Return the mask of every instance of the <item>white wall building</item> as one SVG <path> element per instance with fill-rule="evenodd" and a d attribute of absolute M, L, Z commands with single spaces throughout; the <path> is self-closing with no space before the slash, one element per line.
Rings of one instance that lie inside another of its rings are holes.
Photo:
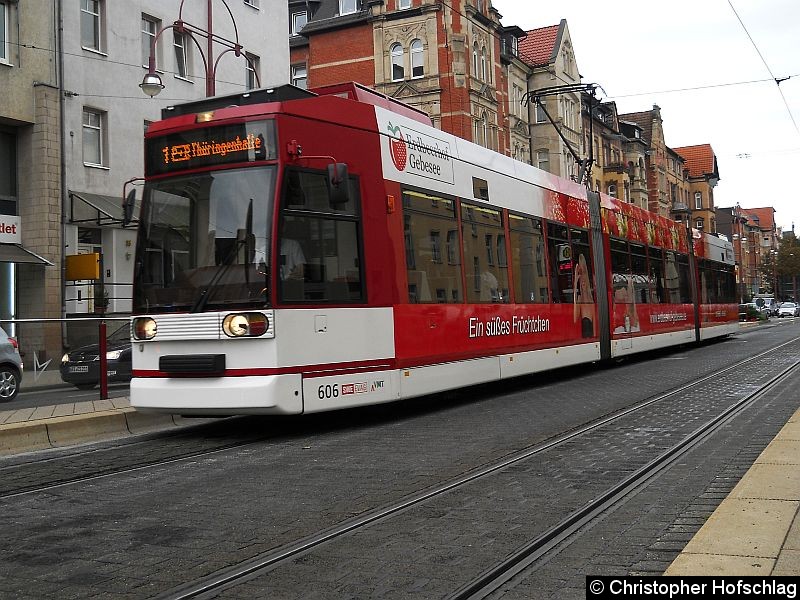
<path fill-rule="evenodd" d="M 184 0 L 182 22 L 235 42 L 234 20 L 239 42 L 250 61 L 217 43 L 209 59 L 206 36 L 177 31 L 172 25 L 179 19 L 179 0 L 63 0 L 64 120 L 63 124 L 65 181 L 64 254 L 101 252 L 109 313 L 130 312 L 135 240 L 135 227 L 123 228 L 120 222 L 124 182 L 143 175 L 143 134 L 148 122 L 159 120 L 162 107 L 206 96 L 206 62 L 217 65 L 214 79 L 217 95 L 239 92 L 250 87 L 267 87 L 288 82 L 289 56 L 287 37 L 288 17 L 284 6 L 265 0 L 227 0 L 233 19 L 222 1 Z M 95 285 L 66 283 L 65 307 L 67 314 L 94 312 L 101 302 Z M 151 99 L 138 87 L 147 71 L 151 44 L 157 35 L 154 63 L 165 87 L 157 97 Z M 208 6 L 213 11 L 209 28 Z"/>

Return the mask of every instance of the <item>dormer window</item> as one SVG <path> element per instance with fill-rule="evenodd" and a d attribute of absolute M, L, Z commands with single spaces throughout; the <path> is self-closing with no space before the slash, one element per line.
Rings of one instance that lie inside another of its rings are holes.
<path fill-rule="evenodd" d="M 307 23 L 308 21 L 308 14 L 305 10 L 301 12 L 292 13 L 291 22 L 291 35 L 299 35 L 300 32 Z"/>
<path fill-rule="evenodd" d="M 358 11 L 358 0 L 339 0 L 339 14 L 342 15 L 353 13 Z"/>

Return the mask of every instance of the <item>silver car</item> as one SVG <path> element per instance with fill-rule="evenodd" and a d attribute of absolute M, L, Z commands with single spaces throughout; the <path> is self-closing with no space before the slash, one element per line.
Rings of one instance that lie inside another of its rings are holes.
<path fill-rule="evenodd" d="M 0 326 L 0 402 L 9 401 L 13 400 L 19 391 L 23 372 L 23 367 L 16 340 L 8 336 L 4 330 Z"/>

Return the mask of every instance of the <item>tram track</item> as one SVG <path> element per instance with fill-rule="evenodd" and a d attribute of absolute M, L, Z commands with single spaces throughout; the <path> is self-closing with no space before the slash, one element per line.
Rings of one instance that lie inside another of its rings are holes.
<path fill-rule="evenodd" d="M 237 428 L 235 436 L 215 433 L 226 425 L 205 423 L 196 427 L 211 433 L 199 439 L 191 434 L 173 433 L 159 437 L 158 443 L 150 439 L 70 452 L 63 456 L 50 457 L 14 464 L 0 466 L 0 499 L 8 499 L 23 495 L 39 493 L 67 486 L 164 467 L 179 462 L 199 459 L 260 444 L 272 439 L 284 439 L 301 432 L 317 414 L 293 419 L 290 428 L 273 427 L 256 434 L 248 434 Z M 796 338 L 782 343 L 712 373 L 701 376 L 670 391 L 647 399 L 612 413 L 596 421 L 511 456 L 494 467 L 489 472 L 503 468 L 633 412 L 673 396 L 720 375 L 741 369 L 762 357 L 767 356 L 800 338 Z M 137 458 L 136 447 L 143 447 L 149 455 L 155 442 L 164 446 L 157 453 L 166 453 L 164 458 Z M 35 465 L 42 470 L 41 480 L 34 484 L 28 483 L 29 477 L 25 472 Z M 448 489 L 462 485 L 483 474 L 457 479 Z M 247 417 L 235 417 L 226 421 L 245 421 Z M 181 448 L 183 442 L 188 439 L 189 448 Z M 78 472 L 85 462 L 87 472 Z"/>
<path fill-rule="evenodd" d="M 301 556 L 382 522 L 500 472 L 604 428 L 656 404 L 671 401 L 724 376 L 734 374 L 768 359 L 776 350 L 799 341 L 795 338 L 775 347 L 702 377 L 529 448 L 484 465 L 465 474 L 406 497 L 399 501 L 359 515 L 327 529 L 279 547 L 203 578 L 182 585 L 160 595 L 155 598 L 178 600 L 193 598 L 211 598 L 261 577 L 280 567 L 290 565 Z M 644 485 L 731 421 L 796 371 L 800 362 L 793 362 L 753 390 L 741 397 L 642 466 L 604 490 L 582 506 L 545 530 L 508 556 L 447 596 L 453 600 L 486 597 L 533 564 L 550 550 L 614 506 L 634 490 Z"/>
<path fill-rule="evenodd" d="M 474 600 L 487 597 L 534 564 L 539 559 L 580 529 L 610 510 L 622 499 L 683 457 L 724 425 L 741 414 L 800 367 L 799 361 L 781 372 L 760 389 L 748 395 L 722 413 L 693 432 L 677 444 L 625 479 L 532 541 L 525 547 L 516 552 L 449 596 L 447 600 Z"/>

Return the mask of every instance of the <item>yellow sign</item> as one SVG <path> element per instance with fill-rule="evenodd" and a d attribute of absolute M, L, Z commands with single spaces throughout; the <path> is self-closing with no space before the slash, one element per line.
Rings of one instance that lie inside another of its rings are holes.
<path fill-rule="evenodd" d="M 69 255 L 65 257 L 66 267 L 66 273 L 65 278 L 68 280 L 100 280 L 100 265 L 101 253 L 91 253 L 89 254 Z"/>

